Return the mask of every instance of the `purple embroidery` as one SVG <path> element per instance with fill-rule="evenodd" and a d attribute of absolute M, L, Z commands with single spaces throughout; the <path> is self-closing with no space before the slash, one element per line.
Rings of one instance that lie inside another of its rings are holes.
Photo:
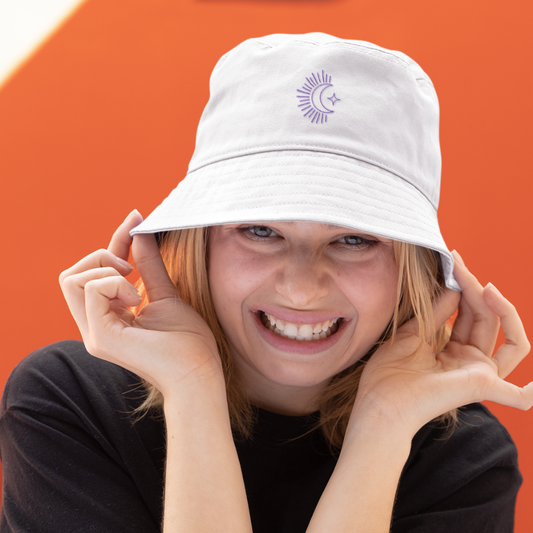
<path fill-rule="evenodd" d="M 334 110 L 325 106 L 323 100 L 323 95 L 326 89 L 334 86 L 330 83 L 332 78 L 326 74 L 322 69 L 322 73 L 312 73 L 311 78 L 306 77 L 307 83 L 303 84 L 301 89 L 297 89 L 298 94 L 297 97 L 301 103 L 297 106 L 301 108 L 304 113 L 304 117 L 309 117 L 312 123 L 322 123 L 327 122 L 327 118 L 328 114 L 334 113 Z M 334 94 L 325 98 L 331 101 L 331 106 L 341 100 Z"/>
<path fill-rule="evenodd" d="M 334 105 L 337 101 L 341 101 L 336 96 L 334 92 L 332 96 L 327 98 L 329 100 L 333 103 L 331 104 Z"/>

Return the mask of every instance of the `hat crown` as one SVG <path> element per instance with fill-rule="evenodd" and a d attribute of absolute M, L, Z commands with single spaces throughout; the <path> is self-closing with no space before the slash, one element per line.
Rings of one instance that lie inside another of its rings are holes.
<path fill-rule="evenodd" d="M 250 154 L 284 150 L 306 150 L 347 156 L 365 162 L 402 178 L 418 189 L 437 209 L 439 198 L 441 163 L 439 140 L 439 108 L 437 96 L 430 79 L 417 63 L 403 53 L 386 49 L 365 41 L 345 40 L 321 33 L 301 35 L 277 34 L 245 41 L 222 57 L 212 73 L 210 84 L 211 96 L 199 123 L 195 151 L 189 167 L 189 173 L 218 161 Z"/>

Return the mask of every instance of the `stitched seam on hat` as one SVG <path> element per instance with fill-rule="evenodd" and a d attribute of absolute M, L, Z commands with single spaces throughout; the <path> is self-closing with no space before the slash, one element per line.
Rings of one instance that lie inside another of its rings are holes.
<path fill-rule="evenodd" d="M 310 151 L 318 149 L 328 150 L 326 152 L 331 153 L 334 148 L 326 146 L 301 144 L 293 142 L 287 143 L 277 144 L 273 146 L 258 146 L 251 148 L 240 149 L 231 151 L 230 154 L 237 154 L 235 155 L 224 155 L 224 160 L 240 157 L 238 154 L 249 151 L 252 156 L 254 152 L 250 150 L 260 151 L 262 154 L 266 151 L 276 151 L 289 150 L 289 148 L 284 148 L 282 147 L 293 146 L 306 148 Z M 339 155 L 343 155 L 346 157 L 359 157 L 364 162 L 370 162 L 387 170 L 401 178 L 406 179 L 396 171 L 384 163 L 374 160 L 355 152 L 349 152 L 339 151 Z M 215 161 L 213 160 L 223 155 L 220 153 L 211 157 L 209 161 L 194 169 L 195 170 L 211 164 L 217 163 L 223 160 Z M 278 150 L 277 147 L 281 147 Z M 296 151 L 298 148 L 294 148 Z"/>
<path fill-rule="evenodd" d="M 370 188 L 378 193 L 383 196 L 387 196 L 392 198 L 396 198 L 395 194 L 385 192 L 374 188 Z M 431 216 L 424 211 L 419 211 L 419 213 L 423 218 L 428 220 L 432 220 Z M 358 191 L 357 194 L 366 198 L 370 199 L 374 199 L 375 197 L 369 194 L 365 194 L 361 191 Z M 325 193 L 321 193 L 320 196 L 332 198 L 339 199 L 339 196 L 334 195 Z M 333 188 L 346 192 L 346 190 L 340 187 L 333 186 Z M 260 188 L 258 187 L 253 188 L 251 187 L 247 189 L 242 188 L 237 190 L 250 190 Z M 261 197 L 265 198 L 271 195 L 261 195 L 257 197 Z M 385 209 L 380 207 L 372 206 L 378 209 Z M 307 185 L 305 182 L 301 185 Z M 220 202 L 225 201 L 221 199 Z M 302 194 L 306 194 L 304 191 Z M 276 194 L 271 196 L 277 196 Z M 365 205 L 370 205 L 369 203 Z"/>
<path fill-rule="evenodd" d="M 366 163 L 363 161 L 359 161 L 343 156 L 347 158 L 344 161 L 350 164 L 367 170 L 370 172 L 375 171 L 384 176 L 389 177 L 391 174 L 414 187 L 418 190 L 418 187 L 409 181 L 394 173 L 390 173 L 383 169 L 373 166 L 370 168 L 360 163 Z M 274 156 L 280 159 L 284 157 L 308 157 L 320 159 L 338 160 L 334 157 L 327 154 L 311 153 L 301 154 L 303 153 Z M 350 172 L 350 171 L 331 165 L 321 165 L 320 168 L 326 168 L 338 171 L 339 170 L 343 172 Z M 215 167 L 229 165 L 231 160 L 226 160 L 211 164 Z M 268 168 L 264 166 L 249 166 L 239 172 L 251 170 Z M 256 154 L 253 158 L 264 159 L 271 159 L 272 155 Z M 280 163 L 279 166 L 298 166 L 303 163 L 299 162 L 297 163 Z M 223 175 L 233 174 L 236 171 L 231 171 Z M 424 193 L 420 191 L 423 196 L 426 197 Z"/>
<path fill-rule="evenodd" d="M 434 90 L 434 86 L 431 81 L 425 78 L 417 78 L 415 79 L 418 85 L 423 85 L 429 88 L 433 88 Z M 434 96 L 437 94 L 435 92 L 435 95 L 431 95 Z M 418 82 L 422 82 L 423 83 L 418 83 Z"/>
<path fill-rule="evenodd" d="M 384 60 L 392 63 L 403 68 L 413 77 L 414 73 L 411 69 L 409 63 L 394 54 L 362 45 L 358 43 L 340 43 L 333 42 L 324 44 L 335 45 L 354 47 L 358 49 L 362 53 L 371 56 L 375 54 L 380 56 L 380 58 Z"/>
<path fill-rule="evenodd" d="M 375 166 L 363 160 L 359 160 L 349 156 L 339 154 L 335 155 L 323 152 L 317 152 L 309 150 L 280 150 L 274 157 L 279 159 L 287 157 L 311 157 L 321 159 L 329 159 L 337 161 L 339 157 L 342 157 L 344 162 L 369 170 L 376 171 L 387 176 L 391 174 L 405 181 L 408 181 L 397 174 Z M 272 152 L 262 152 L 260 153 L 239 156 L 243 158 L 249 157 L 255 159 L 272 159 Z M 218 162 L 212 163 L 213 166 L 230 164 L 231 159 L 225 159 Z M 338 167 L 328 166 L 327 168 L 335 169 Z"/>
<path fill-rule="evenodd" d="M 393 63 L 407 70 L 412 75 L 416 75 L 411 68 L 413 66 L 402 58 L 389 51 L 366 46 L 360 43 L 341 42 L 335 41 L 324 43 L 318 43 L 302 39 L 292 41 L 296 44 L 300 43 L 309 44 L 316 46 L 330 45 L 349 46 L 353 46 L 359 49 L 360 52 L 371 56 L 373 51 L 382 56 L 382 59 Z M 416 82 L 424 82 L 424 86 L 434 89 L 434 85 L 427 73 L 425 78 L 415 77 Z M 257 40 L 254 44 L 259 44 L 264 49 L 273 49 L 285 43 L 277 43 L 276 46 L 273 45 L 264 41 Z M 421 70 L 423 69 L 418 65 Z"/>
<path fill-rule="evenodd" d="M 320 43 L 302 39 L 296 39 L 292 41 L 296 45 L 300 43 L 312 45 L 319 47 L 324 46 L 334 46 L 356 48 L 361 53 L 368 55 L 379 55 L 381 59 L 395 64 L 405 69 L 409 74 L 414 75 L 414 72 L 410 69 L 411 65 L 402 58 L 388 51 L 366 46 L 360 43 L 336 41 L 332 41 Z M 276 46 L 269 44 L 270 49 L 286 44 L 286 40 L 285 42 L 276 44 Z M 257 41 L 266 44 L 264 41 Z"/>
<path fill-rule="evenodd" d="M 330 208 L 333 206 L 314 202 L 301 202 L 296 201 L 288 203 L 277 203 L 276 206 L 291 205 L 305 205 L 326 207 Z M 256 195 L 249 197 L 243 197 L 239 198 L 239 201 L 248 200 L 259 200 L 263 198 L 275 198 L 279 196 L 286 196 L 283 194 L 270 194 L 268 195 Z M 400 217 L 407 220 L 411 220 L 409 217 L 380 206 L 369 205 L 369 207 L 392 214 L 396 217 Z M 217 204 L 226 203 L 228 202 L 223 200 L 219 200 L 209 203 L 214 209 Z M 353 210 L 348 207 L 344 207 L 339 205 L 334 207 L 337 209 L 344 209 L 342 210 L 353 212 Z M 227 211 L 243 210 L 241 206 L 236 208 L 226 208 Z M 408 227 L 415 228 L 414 224 L 404 223 Z M 424 216 L 424 220 L 434 220 L 429 217 Z M 332 197 L 332 195 L 328 195 L 322 194 L 321 196 Z M 383 218 L 378 216 L 377 218 Z M 334 198 L 339 198 L 335 196 Z"/>
<path fill-rule="evenodd" d="M 285 173 L 269 174 L 269 177 L 277 176 L 281 177 L 290 176 L 297 176 L 301 175 L 306 176 L 324 177 L 330 179 L 334 179 L 354 185 L 352 184 L 354 183 L 347 179 L 338 177 L 333 177 L 325 175 L 306 173 Z M 370 185 L 364 185 L 365 189 L 374 191 L 380 195 L 390 196 L 389 197 L 395 198 L 399 195 Z M 265 184 L 260 184 L 256 186 L 238 187 L 229 189 L 226 194 L 229 195 L 234 194 L 235 190 L 240 191 L 246 191 L 255 189 L 264 188 Z M 294 185 L 311 186 L 318 185 L 315 183 L 307 182 L 285 181 L 283 185 Z M 420 203 L 420 199 L 419 198 L 408 195 L 407 198 L 415 200 L 411 203 L 425 210 L 427 206 Z M 328 189 L 336 189 L 347 193 L 347 188 L 329 184 L 327 184 Z M 248 176 L 238 180 L 234 183 L 243 183 L 250 180 L 255 180 L 256 178 Z M 360 190 L 356 194 L 370 198 L 374 198 L 374 197 L 364 193 Z M 328 196 L 337 198 L 339 197 L 325 193 L 320 196 Z M 221 190 L 218 194 L 222 195 L 225 193 Z M 433 207 L 430 203 L 430 208 L 433 209 Z"/>
<path fill-rule="evenodd" d="M 346 156 L 340 156 L 347 158 L 342 160 L 359 168 L 365 168 L 370 171 L 375 171 L 387 177 L 391 174 L 412 186 L 427 200 L 434 209 L 433 203 L 423 191 L 409 180 L 393 172 L 389 173 L 385 170 L 378 167 L 374 167 L 370 169 L 360 163 L 365 161 L 360 162 Z M 331 155 L 325 154 L 321 154 L 309 152 L 304 154 L 300 153 L 296 154 L 290 154 L 290 157 L 311 157 L 319 159 L 323 159 L 338 160 Z M 215 168 L 222 167 L 230 164 L 230 158 L 210 164 Z M 321 165 L 321 168 L 329 168 L 336 171 L 348 172 L 350 171 L 329 165 Z M 264 169 L 264 166 L 252 166 L 239 171 L 244 172 L 251 170 L 255 170 Z M 272 158 L 272 155 L 254 154 L 253 157 L 263 159 Z M 283 163 L 283 166 L 296 166 L 302 163 Z M 236 172 L 231 170 L 223 174 L 218 174 L 223 176 L 233 174 Z M 285 155 L 279 155 L 275 157 L 282 159 Z M 367 179 L 373 179 L 366 176 L 361 176 Z M 349 180 L 342 178 L 335 179 L 343 179 L 348 182 Z M 331 176 L 321 176 L 329 178 Z M 250 158 L 253 156 L 250 153 Z M 189 173 L 197 171 L 198 169 Z"/>
<path fill-rule="evenodd" d="M 216 159 L 222 157 L 222 154 L 218 154 L 212 157 L 206 162 L 190 171 L 189 169 L 188 173 L 194 172 L 206 166 L 217 164 L 238 157 L 244 157 L 237 155 L 242 153 L 249 152 L 247 155 L 253 155 L 258 153 L 258 149 L 261 153 L 276 151 L 287 151 L 291 149 L 284 147 L 293 146 L 305 148 L 309 151 L 314 151 L 318 148 L 326 150 L 331 153 L 332 149 L 331 147 L 319 146 L 312 146 L 296 143 L 289 143 L 269 147 L 258 147 L 239 150 L 234 150 L 229 154 L 223 156 L 223 159 Z M 419 190 L 425 197 L 427 195 L 422 191 L 409 179 L 391 168 L 387 165 L 358 154 L 345 152 L 337 154 L 345 157 L 349 157 L 353 158 L 360 157 L 362 162 L 369 162 L 391 173 L 409 183 Z M 298 148 L 294 148 L 293 150 L 298 150 Z M 428 198 L 430 202 L 432 201 Z"/>

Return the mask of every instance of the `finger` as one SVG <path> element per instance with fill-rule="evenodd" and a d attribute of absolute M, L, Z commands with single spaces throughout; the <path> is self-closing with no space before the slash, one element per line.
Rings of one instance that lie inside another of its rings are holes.
<path fill-rule="evenodd" d="M 473 323 L 473 314 L 468 304 L 465 299 L 461 297 L 458 309 L 458 314 L 453 326 L 452 332 L 450 337 L 450 341 L 454 342 L 454 341 L 464 345 L 468 344 L 471 330 Z"/>
<path fill-rule="evenodd" d="M 148 297 L 149 303 L 167 298 L 176 298 L 177 294 L 176 288 L 169 277 L 154 236 L 153 234 L 135 234 L 133 241 L 133 258 L 136 264 L 142 279 Z"/>
<path fill-rule="evenodd" d="M 461 293 L 452 289 L 445 288 L 442 292 L 433 305 L 434 322 L 436 329 L 440 328 L 456 311 L 461 300 Z"/>
<path fill-rule="evenodd" d="M 90 254 L 79 261 L 74 265 L 60 274 L 59 279 L 60 285 L 63 285 L 64 281 L 70 276 L 78 274 L 85 271 L 103 267 L 111 267 L 117 270 L 121 275 L 126 276 L 133 270 L 133 266 L 120 258 L 117 257 L 109 251 L 104 249 L 100 249 Z"/>
<path fill-rule="evenodd" d="M 499 318 L 490 308 L 485 301 L 483 294 L 483 288 L 475 276 L 468 270 L 459 254 L 453 251 L 455 260 L 454 275 L 462 290 L 462 297 L 468 305 L 472 314 L 472 322 L 469 337 L 467 343 L 476 347 L 489 357 L 491 357 L 495 346 L 499 329 Z M 464 327 L 461 331 L 463 336 L 466 336 Z M 460 322 L 457 327 L 461 328 Z"/>
<path fill-rule="evenodd" d="M 126 325 L 136 327 L 134 322 L 136 315 L 130 308 L 134 306 L 129 307 L 125 306 L 120 300 L 115 299 L 110 301 L 110 311 L 114 312 L 120 320 L 122 320 Z"/>
<path fill-rule="evenodd" d="M 119 300 L 126 306 L 137 306 L 140 302 L 140 297 L 137 293 L 135 287 L 120 275 L 119 277 L 108 277 L 100 279 L 94 279 L 87 282 L 85 286 L 85 309 L 88 327 L 88 335 L 84 339 L 88 344 L 92 354 L 100 356 L 113 353 L 115 349 L 115 343 L 126 326 L 117 316 L 111 306 L 111 300 Z"/>
<path fill-rule="evenodd" d="M 435 328 L 438 329 L 452 316 L 457 308 L 461 294 L 457 291 L 450 289 L 444 289 L 437 299 L 433 304 L 433 312 Z M 399 333 L 409 333 L 416 336 L 420 336 L 419 323 L 416 317 L 414 317 L 397 329 Z M 432 332 L 428 332 L 429 337 L 424 340 L 431 344 L 432 340 Z"/>
<path fill-rule="evenodd" d="M 486 395 L 486 400 L 493 401 L 500 404 L 524 410 L 529 410 L 533 405 L 533 382 L 523 387 L 519 387 L 500 378 Z"/>
<path fill-rule="evenodd" d="M 531 348 L 524 327 L 516 309 L 491 283 L 484 289 L 484 298 L 495 314 L 499 316 L 506 343 L 499 347 L 493 357 L 498 367 L 498 375 L 503 378 L 507 377 L 527 355 Z"/>
<path fill-rule="evenodd" d="M 62 284 L 62 290 L 68 306 L 82 334 L 82 336 L 87 333 L 88 324 L 87 323 L 85 299 L 85 287 L 90 280 L 100 279 L 110 277 L 122 277 L 118 271 L 111 267 L 103 267 L 89 270 L 66 277 Z"/>
<path fill-rule="evenodd" d="M 116 256 L 126 261 L 128 260 L 130 250 L 132 243 L 132 238 L 129 233 L 132 229 L 141 223 L 143 219 L 139 212 L 135 209 L 130 213 L 114 233 L 108 246 L 108 250 Z"/>

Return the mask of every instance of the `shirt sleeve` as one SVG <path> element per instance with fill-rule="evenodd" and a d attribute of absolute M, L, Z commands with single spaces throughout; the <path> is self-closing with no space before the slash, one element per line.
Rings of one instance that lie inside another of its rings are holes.
<path fill-rule="evenodd" d="M 394 516 L 391 533 L 512 533 L 514 529 L 514 520 L 516 497 L 522 481 L 522 477 L 518 468 L 517 450 L 509 434 L 493 415 L 482 404 L 473 404 L 461 410 L 458 425 L 452 435 L 447 438 L 445 431 L 427 426 L 415 437 L 411 454 L 399 485 L 397 500 L 404 502 L 399 513 Z"/>
<path fill-rule="evenodd" d="M 0 449 L 4 478 L 0 533 L 37 531 L 41 533 L 84 532 L 155 533 L 160 531 L 160 492 L 150 495 L 154 483 L 149 477 L 150 470 L 129 419 L 124 413 L 126 409 L 122 394 L 111 388 L 111 383 L 124 382 L 124 371 L 105 362 L 92 359 L 78 344 L 70 343 L 32 355 L 16 368 L 6 385 L 0 409 Z M 137 475 L 134 463 L 137 452 L 141 469 L 148 473 L 148 479 Z M 120 434 L 128 434 L 129 443 L 119 442 Z"/>

